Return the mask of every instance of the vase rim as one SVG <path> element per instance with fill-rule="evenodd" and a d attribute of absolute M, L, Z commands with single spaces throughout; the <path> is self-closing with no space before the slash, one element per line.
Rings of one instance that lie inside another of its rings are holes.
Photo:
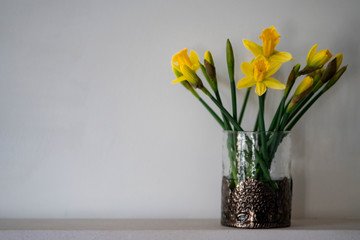
<path fill-rule="evenodd" d="M 238 133 L 253 134 L 259 134 L 263 132 L 263 131 L 244 131 L 228 130 L 223 130 L 223 133 Z M 286 133 L 288 134 L 292 132 L 290 131 L 264 131 L 266 133 Z"/>

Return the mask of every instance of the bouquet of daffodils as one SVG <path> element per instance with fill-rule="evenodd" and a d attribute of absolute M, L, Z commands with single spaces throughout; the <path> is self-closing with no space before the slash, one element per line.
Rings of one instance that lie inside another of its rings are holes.
<path fill-rule="evenodd" d="M 215 63 L 210 51 L 205 52 L 204 59 L 201 63 L 197 54 L 194 50 L 188 56 L 188 50 L 184 49 L 173 56 L 172 61 L 173 71 L 177 77 L 172 83 L 180 83 L 196 97 L 204 106 L 224 130 L 239 132 L 244 130 L 241 126 L 248 100 L 254 86 L 259 102 L 259 110 L 252 131 L 260 134 L 260 148 L 255 152 L 256 160 L 251 169 L 257 169 L 256 174 L 250 176 L 263 181 L 271 181 L 269 172 L 271 163 L 278 146 L 287 134 L 276 134 L 290 131 L 309 108 L 327 91 L 336 83 L 345 71 L 347 66 L 340 67 L 342 62 L 342 54 L 337 54 L 333 59 L 330 50 L 323 50 L 317 51 L 317 44 L 312 47 L 307 56 L 305 67 L 301 69 L 300 64 L 296 64 L 292 69 L 285 85 L 272 77 L 280 68 L 283 63 L 294 60 L 289 52 L 280 52 L 275 49 L 279 41 L 280 36 L 274 27 L 270 27 L 263 30 L 259 38 L 262 42 L 262 46 L 249 40 L 243 40 L 244 46 L 253 53 L 254 57 L 250 62 L 243 62 L 240 66 L 242 72 L 245 76 L 235 84 L 234 73 L 235 69 L 233 49 L 229 39 L 226 45 L 226 57 L 231 89 L 232 108 L 229 112 L 223 105 L 218 89 Z M 267 88 L 283 90 L 283 96 L 280 102 L 270 124 L 267 128 L 264 121 L 264 105 Z M 247 89 L 243 99 L 242 107 L 238 113 L 236 88 L 241 89 Z M 218 108 L 220 115 L 213 110 L 199 94 L 197 90 L 202 91 Z M 228 174 L 233 176 L 234 185 L 238 185 L 237 179 L 238 169 L 235 162 L 231 163 L 232 171 Z M 230 161 L 235 161 L 231 154 L 231 150 L 236 143 L 236 139 L 229 139 L 228 145 Z M 196 72 L 200 69 L 212 91 L 210 92 Z M 292 90 L 296 80 L 300 77 L 304 77 L 293 93 Z M 252 143 L 249 138 L 247 142 L 250 150 Z M 275 183 L 269 183 L 273 188 L 277 187 Z"/>

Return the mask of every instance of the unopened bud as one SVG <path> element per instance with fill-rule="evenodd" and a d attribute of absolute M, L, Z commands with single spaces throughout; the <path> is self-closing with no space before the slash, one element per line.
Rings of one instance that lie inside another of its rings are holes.
<path fill-rule="evenodd" d="M 204 60 L 204 65 L 207 73 L 210 78 L 211 79 L 215 79 L 216 77 L 216 72 L 215 68 L 211 63 L 206 60 Z"/>
<path fill-rule="evenodd" d="M 333 77 L 337 70 L 337 58 L 334 58 L 327 66 L 325 71 L 321 78 L 321 80 L 324 84 L 325 83 L 331 79 Z"/>
<path fill-rule="evenodd" d="M 337 71 L 341 65 L 343 58 L 343 54 L 342 53 L 338 53 L 334 58 L 336 59 L 337 63 L 337 69 L 336 67 Z"/>
<path fill-rule="evenodd" d="M 206 51 L 204 55 L 204 59 L 209 63 L 214 66 L 215 65 L 213 60 L 212 53 L 211 55 L 210 51 Z"/>
<path fill-rule="evenodd" d="M 289 112 L 293 109 L 295 105 L 299 102 L 311 92 L 313 85 L 313 78 L 309 76 L 307 76 L 299 85 L 296 89 L 292 98 L 289 105 L 288 106 L 286 111 Z"/>
<path fill-rule="evenodd" d="M 228 69 L 229 76 L 234 76 L 234 58 L 233 49 L 231 43 L 229 39 L 227 39 L 226 50 L 226 54 Z"/>
<path fill-rule="evenodd" d="M 313 86 L 313 78 L 309 76 L 307 76 L 299 85 L 296 89 L 294 93 L 294 97 L 295 96 L 299 95 L 306 91 Z"/>
<path fill-rule="evenodd" d="M 289 75 L 286 85 L 285 92 L 284 90 L 284 94 L 286 97 L 289 91 L 293 85 L 295 81 L 297 76 L 296 76 L 300 68 L 300 64 L 298 64 L 294 66 L 290 74 Z"/>
<path fill-rule="evenodd" d="M 347 65 L 343 67 L 340 70 L 335 73 L 335 74 L 329 81 L 322 90 L 324 92 L 326 91 L 334 85 L 339 79 L 346 70 L 347 69 Z"/>

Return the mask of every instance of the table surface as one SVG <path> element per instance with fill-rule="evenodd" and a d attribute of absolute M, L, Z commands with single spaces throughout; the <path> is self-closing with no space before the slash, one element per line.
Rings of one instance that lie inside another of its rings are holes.
<path fill-rule="evenodd" d="M 235 239 L 239 240 L 244 239 L 279 239 L 284 238 L 295 239 L 360 239 L 360 220 L 342 219 L 293 219 L 291 227 L 286 228 L 266 229 L 241 229 L 226 227 L 220 225 L 219 219 L 0 219 L 0 240 L 15 239 L 51 239 L 55 240 L 60 239 L 100 239 L 104 240 L 109 239 L 195 239 Z"/>

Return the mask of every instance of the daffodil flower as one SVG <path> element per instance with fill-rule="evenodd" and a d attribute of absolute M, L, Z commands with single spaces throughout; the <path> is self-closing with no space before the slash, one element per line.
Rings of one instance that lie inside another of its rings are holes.
<path fill-rule="evenodd" d="M 185 66 L 187 66 L 194 71 L 197 71 L 200 67 L 199 58 L 196 52 L 192 50 L 190 51 L 190 55 L 188 55 L 188 49 L 186 48 L 177 53 L 172 57 L 172 65 L 177 71 L 181 72 L 181 66 L 187 65 Z"/>
<path fill-rule="evenodd" d="M 267 58 L 268 61 L 273 62 L 278 62 L 283 63 L 288 61 L 293 60 L 291 54 L 287 52 L 280 52 L 275 50 L 275 48 L 279 42 L 280 35 L 276 31 L 275 27 L 272 26 L 272 27 L 264 29 L 261 34 L 259 38 L 263 41 L 263 46 L 261 46 L 251 41 L 244 39 L 243 42 L 245 47 L 253 53 L 255 57 L 261 55 Z"/>
<path fill-rule="evenodd" d="M 182 74 L 181 76 L 177 76 L 177 79 L 173 80 L 172 83 L 176 83 L 184 81 L 187 81 L 194 85 L 195 87 L 199 87 L 203 86 L 201 81 L 199 77 L 197 76 L 196 72 L 200 67 L 199 58 L 196 52 L 192 50 L 190 52 L 190 57 L 188 54 L 188 50 L 189 49 L 185 48 L 173 56 L 172 61 L 172 63 L 173 69 L 181 73 Z"/>
<path fill-rule="evenodd" d="M 261 96 L 266 92 L 267 88 L 278 89 L 285 89 L 285 85 L 275 79 L 270 77 L 272 75 L 277 72 L 281 65 L 281 62 L 270 62 L 263 56 L 261 55 L 256 58 L 250 63 L 244 61 L 241 65 L 241 70 L 246 76 L 240 80 L 237 84 L 237 88 L 241 89 L 250 87 L 256 85 L 255 91 L 257 95 Z"/>
<path fill-rule="evenodd" d="M 317 52 L 316 51 L 318 44 L 315 44 L 310 50 L 307 56 L 307 67 L 312 68 L 320 68 L 324 65 L 331 59 L 332 55 L 330 51 L 326 49 L 325 50 L 321 50 Z"/>

